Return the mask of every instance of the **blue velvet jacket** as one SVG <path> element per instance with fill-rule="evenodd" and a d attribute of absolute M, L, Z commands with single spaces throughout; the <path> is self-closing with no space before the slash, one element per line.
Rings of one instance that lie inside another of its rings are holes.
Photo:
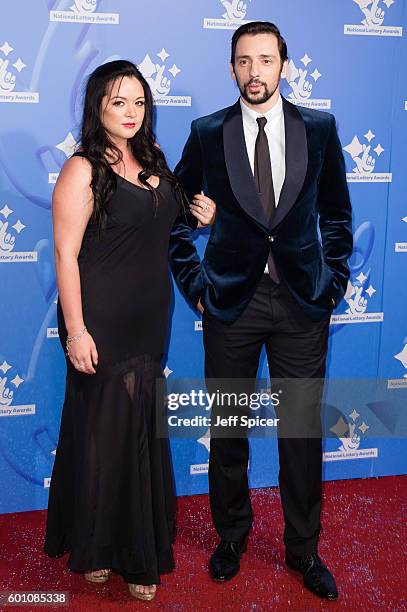
<path fill-rule="evenodd" d="M 348 261 L 353 249 L 351 210 L 343 156 L 333 116 L 328 113 L 297 107 L 283 99 L 286 158 L 286 174 L 277 209 L 269 227 L 255 184 L 246 149 L 240 103 L 193 121 L 191 132 L 175 171 L 189 198 L 202 191 L 217 203 L 217 214 L 201 264 L 191 238 L 191 227 L 180 217 L 173 230 L 170 243 L 170 262 L 176 282 L 189 303 L 195 307 L 199 298 L 213 316 L 230 323 L 236 320 L 250 300 L 263 274 L 270 248 L 280 276 L 306 314 L 314 320 L 321 320 L 332 308 L 332 297 L 336 305 L 344 295 L 349 275 Z"/>

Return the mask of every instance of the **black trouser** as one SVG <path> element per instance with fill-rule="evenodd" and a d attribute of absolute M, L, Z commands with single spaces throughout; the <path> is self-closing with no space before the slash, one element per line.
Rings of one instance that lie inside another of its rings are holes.
<path fill-rule="evenodd" d="M 271 378 L 324 379 L 329 325 L 329 314 L 319 323 L 308 318 L 283 284 L 277 285 L 265 274 L 251 301 L 237 321 L 228 325 L 205 313 L 203 319 L 205 358 L 205 374 L 209 386 L 214 378 L 255 379 L 262 347 L 266 347 Z M 323 382 L 320 389 L 304 396 L 303 415 L 310 425 L 311 435 L 303 437 L 288 437 L 284 424 L 290 421 L 291 406 L 285 402 L 276 413 L 280 421 L 278 430 L 279 470 L 280 491 L 285 521 L 284 543 L 293 554 L 302 554 L 316 551 L 320 525 L 322 462 L 322 443 L 319 435 L 315 436 L 315 423 L 320 423 L 320 397 Z M 221 538 L 230 541 L 238 540 L 251 528 L 252 512 L 249 494 L 247 474 L 249 447 L 246 435 L 240 438 L 222 437 L 218 434 L 210 439 L 209 482 L 211 510 L 216 530 Z M 219 407 L 212 408 L 212 424 L 215 420 Z M 298 406 L 294 418 L 298 416 Z"/>

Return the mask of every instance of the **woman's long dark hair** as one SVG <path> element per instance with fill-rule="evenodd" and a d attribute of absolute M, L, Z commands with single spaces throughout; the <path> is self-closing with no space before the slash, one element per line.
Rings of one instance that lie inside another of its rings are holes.
<path fill-rule="evenodd" d="M 101 228 L 105 227 L 108 206 L 117 184 L 117 176 L 106 158 L 106 151 L 113 153 L 114 157 L 112 164 L 119 164 L 122 160 L 122 153 L 109 137 L 101 121 L 101 103 L 104 96 L 108 94 L 117 78 L 121 80 L 125 77 L 134 77 L 139 81 L 143 89 L 145 101 L 145 113 L 143 123 L 134 137 L 128 140 L 128 144 L 135 159 L 141 164 L 142 168 L 138 178 L 143 185 L 151 191 L 156 207 L 158 202 L 157 192 L 147 180 L 153 175 L 167 179 L 172 186 L 181 209 L 185 211 L 186 197 L 176 178 L 168 168 L 164 155 L 157 146 L 152 126 L 153 106 L 153 99 L 148 83 L 134 64 L 125 60 L 117 60 L 101 65 L 89 76 L 86 87 L 81 132 L 81 149 L 92 166 L 92 176 L 91 187 L 94 199 L 93 219 Z"/>

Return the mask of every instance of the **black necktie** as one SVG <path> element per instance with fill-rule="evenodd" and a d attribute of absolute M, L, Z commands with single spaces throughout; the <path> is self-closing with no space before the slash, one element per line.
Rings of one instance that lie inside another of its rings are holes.
<path fill-rule="evenodd" d="M 260 197 L 262 205 L 265 211 L 269 226 L 275 210 L 275 200 L 272 176 L 272 171 L 268 140 L 265 131 L 265 126 L 268 120 L 264 117 L 258 117 L 257 121 L 259 128 L 255 145 L 254 174 Z"/>
<path fill-rule="evenodd" d="M 259 128 L 255 145 L 254 168 L 254 176 L 258 189 L 261 202 L 264 209 L 269 227 L 275 211 L 275 199 L 272 175 L 272 170 L 268 140 L 265 131 L 265 126 L 268 120 L 264 117 L 258 117 L 257 121 Z M 274 282 L 279 283 L 279 276 L 271 252 L 268 258 L 268 264 L 269 274 Z"/>

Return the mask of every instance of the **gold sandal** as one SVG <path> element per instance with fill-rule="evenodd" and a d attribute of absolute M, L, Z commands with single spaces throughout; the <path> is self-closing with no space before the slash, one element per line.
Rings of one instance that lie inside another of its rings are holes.
<path fill-rule="evenodd" d="M 96 571 L 86 572 L 84 575 L 85 579 L 89 582 L 94 583 L 104 583 L 108 581 L 110 574 L 110 570 L 94 570 Z M 102 571 L 106 573 L 100 574 L 96 572 L 99 572 Z"/>
<path fill-rule="evenodd" d="M 133 584 L 129 583 L 128 585 L 130 594 L 135 598 L 145 601 L 151 601 L 155 598 L 156 592 L 156 590 L 150 593 L 146 593 L 138 591 L 136 587 L 143 586 L 145 585 L 141 585 Z M 154 586 L 156 585 L 152 585 L 150 586 Z"/>

